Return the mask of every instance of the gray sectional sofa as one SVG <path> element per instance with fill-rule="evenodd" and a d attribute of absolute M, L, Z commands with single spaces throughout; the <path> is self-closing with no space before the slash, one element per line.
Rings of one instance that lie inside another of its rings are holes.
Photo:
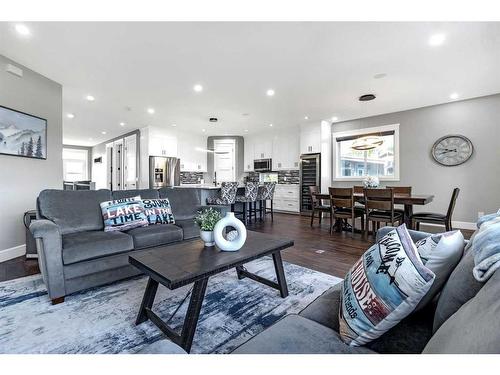
<path fill-rule="evenodd" d="M 500 353 L 500 268 L 485 284 L 474 280 L 472 272 L 474 261 L 472 251 L 468 251 L 453 271 L 440 294 L 434 303 L 422 310 L 409 316 L 378 339 L 363 347 L 352 347 L 345 344 L 339 336 L 339 324 L 338 315 L 340 299 L 340 284 L 335 285 L 298 314 L 294 314 L 286 316 L 236 349 L 233 354 L 318 354 L 322 353 L 337 354 L 400 354 L 418 353 L 431 354 L 490 353 Z M 422 232 L 410 231 L 412 238 L 418 240 L 430 234 Z M 385 235 L 391 228 L 386 227 L 379 230 L 378 234 L 379 238 Z"/>
<path fill-rule="evenodd" d="M 40 193 L 37 202 L 37 213 L 38 219 L 31 224 L 30 229 L 36 240 L 40 268 L 49 296 L 53 303 L 63 302 L 65 296 L 78 291 L 140 274 L 140 271 L 128 263 L 128 254 L 151 247 L 196 238 L 200 233 L 193 219 L 197 211 L 204 207 L 201 203 L 202 189 L 190 188 L 163 188 L 159 190 L 150 189 L 117 191 L 104 190 L 90 191 L 45 190 Z M 132 197 L 139 195 L 144 199 L 161 198 L 169 198 L 176 223 L 155 225 L 131 229 L 126 232 L 104 232 L 103 221 L 99 203 L 104 201 Z M 226 211 L 226 207 L 214 206 L 221 211 Z"/>

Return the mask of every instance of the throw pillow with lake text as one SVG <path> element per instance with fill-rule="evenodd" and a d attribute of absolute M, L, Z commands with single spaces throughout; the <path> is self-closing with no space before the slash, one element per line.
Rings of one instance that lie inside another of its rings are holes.
<path fill-rule="evenodd" d="M 423 264 L 416 248 L 404 224 L 391 231 L 365 252 L 347 274 L 342 284 L 341 299 L 339 311 L 340 333 L 342 340 L 352 346 L 359 346 L 364 345 L 379 337 L 411 313 L 432 286 L 435 277 L 434 273 Z"/>
<path fill-rule="evenodd" d="M 166 198 L 161 199 L 142 199 L 143 205 L 149 224 L 175 224 L 175 220 L 174 217 L 169 200 Z"/>
<path fill-rule="evenodd" d="M 119 199 L 117 200 L 107 201 L 100 203 L 101 210 L 104 222 L 104 231 L 108 232 L 111 231 L 125 231 L 133 228 L 147 226 L 148 222 L 140 196 L 135 196 L 137 197 Z"/>

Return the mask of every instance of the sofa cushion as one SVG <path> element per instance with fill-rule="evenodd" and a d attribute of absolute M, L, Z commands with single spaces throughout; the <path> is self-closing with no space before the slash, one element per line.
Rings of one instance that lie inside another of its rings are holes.
<path fill-rule="evenodd" d="M 464 255 L 458 265 L 454 269 L 442 290 L 438 302 L 434 318 L 433 331 L 436 332 L 441 325 L 463 305 L 477 294 L 484 284 L 478 281 L 473 277 L 474 257 L 473 251 L 469 250 Z"/>
<path fill-rule="evenodd" d="M 138 227 L 148 226 L 148 220 L 145 214 L 143 204 L 140 196 L 136 196 L 131 198 L 125 198 L 102 202 L 100 204 L 104 222 L 104 231 L 123 231 Z"/>
<path fill-rule="evenodd" d="M 195 217 L 196 213 L 200 208 L 200 189 L 196 188 L 162 188 L 159 190 L 160 198 L 168 198 L 170 202 L 173 214 L 177 220 L 191 219 Z"/>
<path fill-rule="evenodd" d="M 172 224 L 160 224 L 145 227 L 141 227 L 132 229 L 127 232 L 130 236 L 132 236 L 135 249 L 145 248 L 150 247 L 163 245 L 182 240 L 183 238 L 183 233 L 181 228 Z"/>
<path fill-rule="evenodd" d="M 103 220 L 100 208 L 100 202 L 112 199 L 110 190 L 82 190 L 74 191 L 49 189 L 41 191 L 38 198 L 38 208 L 41 216 L 54 222 L 59 227 L 61 234 L 65 234 L 84 231 L 103 230 Z"/>
<path fill-rule="evenodd" d="M 154 189 L 132 189 L 130 190 L 117 190 L 112 192 L 112 199 L 116 200 L 118 199 L 129 198 L 137 196 L 141 196 L 142 199 L 155 199 L 159 198 L 159 194 L 158 190 Z"/>
<path fill-rule="evenodd" d="M 233 351 L 233 354 L 369 354 L 374 352 L 369 349 L 362 347 L 351 347 L 345 344 L 340 338 L 339 334 L 333 330 L 314 321 L 305 318 L 301 316 L 292 314 L 286 316 Z"/>
<path fill-rule="evenodd" d="M 420 311 L 411 314 L 377 339 L 366 345 L 369 349 L 382 354 L 408 354 L 421 353 L 427 343 L 432 335 L 432 326 L 433 322 L 434 306 L 429 305 Z M 305 309 L 301 311 L 299 315 L 319 323 L 332 329 L 337 332 L 339 331 L 339 324 L 338 313 L 340 302 L 340 298 L 341 282 L 328 290 L 309 305 Z"/>
<path fill-rule="evenodd" d="M 347 274 L 342 285 L 341 300 L 339 314 L 340 327 L 339 331 L 343 340 L 350 345 L 363 345 L 379 337 L 411 313 L 430 288 L 436 276 L 421 261 L 416 248 L 404 224 L 390 232 L 364 253 Z"/>
<path fill-rule="evenodd" d="M 425 306 L 440 292 L 448 278 L 462 257 L 465 245 L 464 238 L 459 230 L 455 231 L 432 235 L 426 238 L 416 242 L 416 246 L 422 261 L 426 267 L 430 269 L 436 276 L 434 282 L 429 291 L 420 302 L 415 310 L 420 310 Z"/>
<path fill-rule="evenodd" d="M 500 321 L 499 317 L 500 307 L 500 271 L 496 271 L 475 296 L 459 308 L 457 312 L 444 322 L 431 339 L 422 353 L 429 354 L 460 354 L 464 353 L 479 354 L 493 353 L 498 354 L 500 351 Z"/>
<path fill-rule="evenodd" d="M 168 198 L 163 198 L 159 199 L 142 199 L 143 206 L 149 223 L 150 225 L 161 224 L 175 224 L 175 220 L 174 216 L 172 212 L 171 206 Z"/>
<path fill-rule="evenodd" d="M 299 313 L 299 315 L 311 320 L 315 321 L 336 331 L 337 333 L 339 330 L 339 319 L 340 295 L 342 283 L 341 282 L 326 291 Z"/>
<path fill-rule="evenodd" d="M 118 232 L 90 231 L 85 232 L 71 233 L 62 236 L 62 251 L 63 263 L 67 265 L 98 258 L 133 250 L 133 244 L 132 237 L 124 233 Z"/>
<path fill-rule="evenodd" d="M 186 239 L 190 239 L 194 238 L 199 237 L 200 233 L 200 229 L 198 225 L 195 223 L 193 219 L 190 219 L 186 220 L 177 220 L 175 224 L 183 229 L 183 238 Z"/>

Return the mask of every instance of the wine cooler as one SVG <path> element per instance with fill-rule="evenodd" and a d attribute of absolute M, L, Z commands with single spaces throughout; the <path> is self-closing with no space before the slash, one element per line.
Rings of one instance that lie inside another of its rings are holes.
<path fill-rule="evenodd" d="M 321 167 L 321 163 L 320 154 L 319 153 L 315 154 L 305 154 L 301 155 L 300 160 L 300 182 L 301 186 L 300 191 L 300 208 L 301 212 L 306 211 L 310 211 L 312 208 L 312 204 L 309 191 L 309 186 L 317 186 L 320 188 Z"/>

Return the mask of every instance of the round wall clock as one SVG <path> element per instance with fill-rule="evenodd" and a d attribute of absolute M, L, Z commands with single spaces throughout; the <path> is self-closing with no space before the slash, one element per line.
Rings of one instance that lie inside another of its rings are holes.
<path fill-rule="evenodd" d="M 467 137 L 460 135 L 448 135 L 438 139 L 432 147 L 431 153 L 435 161 L 444 166 L 456 166 L 464 163 L 472 156 L 473 150 L 473 144 Z"/>

